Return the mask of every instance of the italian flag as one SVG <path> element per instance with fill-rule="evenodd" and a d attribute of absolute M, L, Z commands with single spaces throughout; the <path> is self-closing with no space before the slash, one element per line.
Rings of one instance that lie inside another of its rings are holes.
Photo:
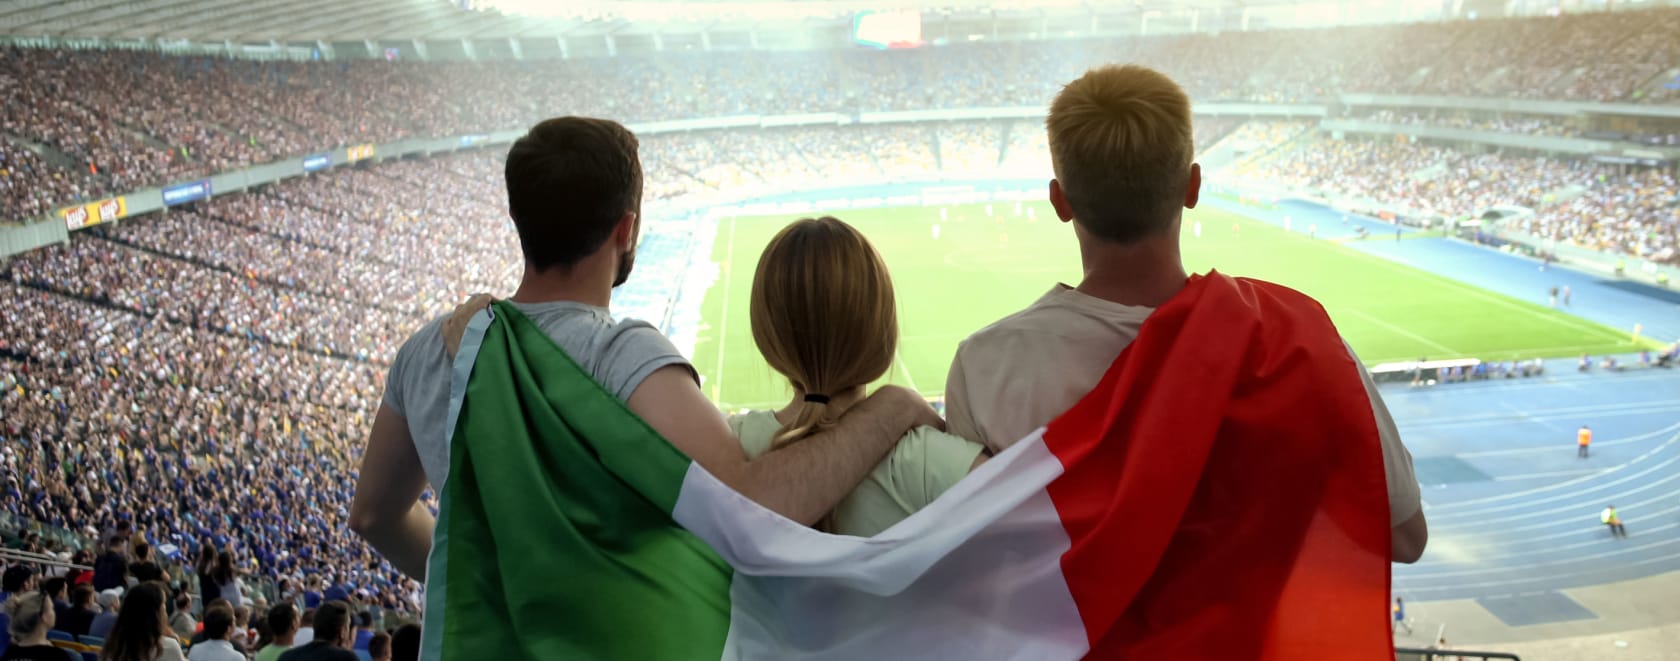
<path fill-rule="evenodd" d="M 515 307 L 500 302 L 470 324 L 456 364 L 452 457 L 430 560 L 423 657 L 449 659 L 1394 659 L 1388 620 L 1389 528 L 1383 468 L 1375 422 L 1355 365 L 1323 309 L 1306 296 L 1275 285 L 1214 274 L 1192 278 L 1182 293 L 1156 311 L 1095 389 L 1073 409 L 992 459 L 930 506 L 872 539 L 829 535 L 801 526 L 745 499 L 682 455 L 597 384 Z"/>

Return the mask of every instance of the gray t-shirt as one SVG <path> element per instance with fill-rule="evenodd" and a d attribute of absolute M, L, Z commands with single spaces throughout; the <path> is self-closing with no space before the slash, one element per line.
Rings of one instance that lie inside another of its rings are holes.
<path fill-rule="evenodd" d="M 693 372 L 693 368 L 669 340 L 650 324 L 635 320 L 614 320 L 607 309 L 575 302 L 513 304 L 540 327 L 601 386 L 625 402 L 646 377 L 665 366 L 681 365 Z M 448 410 L 452 371 L 441 333 L 443 317 L 429 323 L 407 340 L 398 352 L 388 374 L 383 404 L 404 417 L 432 490 L 440 493 L 449 469 L 450 456 Z"/>

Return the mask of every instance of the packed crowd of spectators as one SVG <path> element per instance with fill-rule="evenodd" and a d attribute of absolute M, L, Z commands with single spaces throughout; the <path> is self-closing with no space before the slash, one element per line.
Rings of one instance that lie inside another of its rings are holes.
<path fill-rule="evenodd" d="M 370 61 L 294 62 L 232 60 L 129 52 L 0 49 L 0 156 L 4 156 L 0 217 L 11 219 L 38 214 L 42 207 L 342 146 L 417 136 L 445 136 L 521 127 L 556 113 L 600 115 L 630 121 L 767 113 L 856 112 L 1046 104 L 1061 82 L 1100 62 L 1136 62 L 1162 68 L 1202 101 L 1305 102 L 1346 91 L 1657 102 L 1680 101 L 1680 92 L 1657 79 L 1680 59 L 1680 10 L 1656 10 L 1390 26 L 1158 36 L 1137 39 L 962 43 L 908 51 L 830 50 L 796 52 L 692 53 L 553 61 L 403 62 Z M 32 149 L 52 151 L 50 158 L 32 160 L 22 155 Z"/>
<path fill-rule="evenodd" d="M 1566 121 L 1554 117 L 1529 115 L 1481 116 L 1459 112 L 1431 112 L 1383 110 L 1378 110 L 1359 115 L 1360 119 L 1373 122 L 1411 126 L 1425 126 L 1530 135 L 1565 137 L 1577 135 L 1581 132 Z"/>
<path fill-rule="evenodd" d="M 1675 248 L 1680 239 L 1680 187 L 1670 170 L 1572 159 L 1493 152 L 1478 153 L 1447 146 L 1385 138 L 1336 140 L 1320 135 L 1239 167 L 1238 174 L 1305 189 L 1376 210 L 1394 210 L 1411 217 L 1452 219 L 1479 213 L 1493 206 L 1514 205 L 1535 209 L 1535 215 L 1520 222 L 1516 229 L 1539 236 L 1597 250 L 1606 250 L 1660 262 L 1680 264 Z"/>

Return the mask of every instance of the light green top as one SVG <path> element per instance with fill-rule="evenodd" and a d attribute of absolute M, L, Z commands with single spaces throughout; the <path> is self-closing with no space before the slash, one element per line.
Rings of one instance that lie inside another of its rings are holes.
<path fill-rule="evenodd" d="M 255 656 L 255 661 L 276 661 L 284 652 L 289 651 L 291 647 L 271 643 L 257 652 Z"/>
<path fill-rule="evenodd" d="M 980 445 L 929 427 L 919 427 L 903 437 L 889 456 L 874 468 L 861 484 L 838 505 L 833 513 L 834 533 L 868 537 L 877 534 L 930 503 L 965 476 L 982 449 Z M 757 457 L 768 450 L 781 425 L 772 411 L 751 411 L 730 416 L 729 424 L 749 458 Z"/>

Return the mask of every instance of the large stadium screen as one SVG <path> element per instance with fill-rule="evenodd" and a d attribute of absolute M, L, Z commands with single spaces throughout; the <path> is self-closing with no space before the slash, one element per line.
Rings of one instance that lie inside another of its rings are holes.
<path fill-rule="evenodd" d="M 913 9 L 878 11 L 859 11 L 854 16 L 854 30 L 853 37 L 856 44 L 883 49 L 916 48 L 922 45 L 922 18 L 920 13 Z"/>

